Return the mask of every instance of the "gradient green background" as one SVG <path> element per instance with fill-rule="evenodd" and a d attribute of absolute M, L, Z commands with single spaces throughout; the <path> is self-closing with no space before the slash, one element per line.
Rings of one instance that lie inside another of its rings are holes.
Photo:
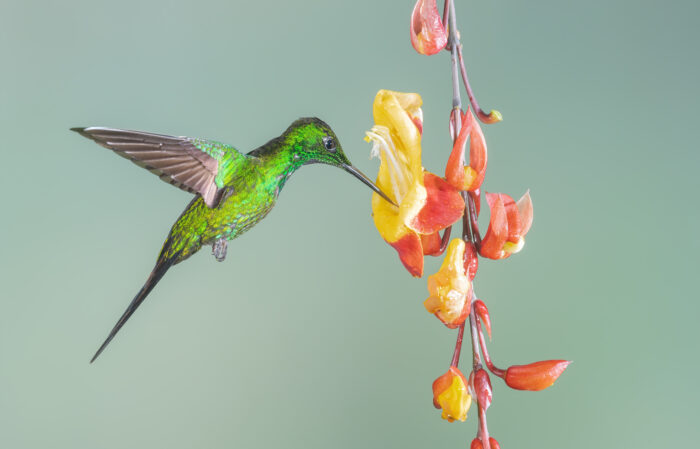
<path fill-rule="evenodd" d="M 425 103 L 424 166 L 440 173 L 449 151 L 447 120 L 451 98 L 449 56 L 421 57 L 409 46 L 408 23 L 413 1 L 272 1 L 263 2 L 1 1 L 0 8 L 0 121 L 4 201 L 0 239 L 0 448 L 465 448 L 476 432 L 474 408 L 466 424 L 447 424 L 431 406 L 430 383 L 448 367 L 455 336 L 424 311 L 425 280 L 411 279 L 371 224 L 368 188 L 338 170 L 321 166 L 304 167 L 287 186 L 271 216 L 231 246 L 226 263 L 216 263 L 206 250 L 172 270 L 97 363 L 88 365 L 89 358 L 147 276 L 168 229 L 191 197 L 70 131 L 68 127 L 98 125 L 213 138 L 249 150 L 277 135 L 296 117 L 318 115 L 334 127 L 352 161 L 369 175 L 377 172 L 362 134 L 371 126 L 371 102 L 378 88 L 420 92 Z M 564 357 L 576 361 L 554 387 L 541 393 L 513 392 L 497 381 L 488 424 L 504 448 L 689 447 L 698 443 L 698 261 L 698 130 L 700 11 L 697 1 L 458 1 L 457 10 L 471 81 L 484 108 L 499 108 L 506 121 L 485 128 L 490 157 L 485 189 L 518 196 L 531 188 L 536 218 L 524 252 L 504 262 L 483 262 L 476 290 L 489 303 L 494 326 L 493 358 L 501 365 Z M 429 260 L 425 273 L 433 273 L 440 261 Z"/>

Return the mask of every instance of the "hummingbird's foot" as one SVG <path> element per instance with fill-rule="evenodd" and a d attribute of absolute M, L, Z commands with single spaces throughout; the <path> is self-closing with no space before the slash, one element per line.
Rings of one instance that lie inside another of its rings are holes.
<path fill-rule="evenodd" d="M 226 238 L 223 237 L 218 239 L 213 243 L 212 248 L 212 253 L 218 262 L 223 262 L 226 256 L 228 242 Z"/>

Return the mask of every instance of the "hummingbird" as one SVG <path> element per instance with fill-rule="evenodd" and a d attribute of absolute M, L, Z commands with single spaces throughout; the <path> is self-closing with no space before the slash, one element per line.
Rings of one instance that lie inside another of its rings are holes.
<path fill-rule="evenodd" d="M 240 152 L 230 145 L 207 139 L 170 136 L 136 131 L 99 127 L 75 128 L 71 129 L 155 174 L 168 183 L 195 195 L 171 228 L 151 273 L 93 357 L 90 363 L 95 361 L 170 268 L 192 256 L 205 245 L 211 245 L 213 255 L 218 262 L 226 258 L 228 242 L 241 235 L 266 217 L 274 206 L 283 187 L 292 174 L 303 165 L 319 163 L 340 168 L 353 175 L 390 203 L 396 205 L 381 189 L 349 162 L 333 130 L 320 119 L 314 117 L 297 119 L 279 136 L 246 154 Z"/>

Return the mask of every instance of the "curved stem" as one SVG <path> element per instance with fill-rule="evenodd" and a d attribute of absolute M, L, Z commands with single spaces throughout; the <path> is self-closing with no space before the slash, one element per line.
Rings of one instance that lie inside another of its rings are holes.
<path fill-rule="evenodd" d="M 500 113 L 492 110 L 489 114 L 486 114 L 480 107 L 474 95 L 469 82 L 463 58 L 461 43 L 457 42 L 458 49 L 457 53 L 459 58 L 460 68 L 462 79 L 470 102 L 473 109 L 480 121 L 487 124 L 495 123 L 501 121 Z"/>
<path fill-rule="evenodd" d="M 478 317 L 475 317 L 477 326 L 479 342 L 484 359 L 484 362 L 488 369 L 495 375 L 499 377 L 504 378 L 505 374 L 505 370 L 499 368 L 495 366 L 492 362 L 489 354 L 486 347 L 485 337 L 484 337 L 481 325 L 481 321 Z"/>

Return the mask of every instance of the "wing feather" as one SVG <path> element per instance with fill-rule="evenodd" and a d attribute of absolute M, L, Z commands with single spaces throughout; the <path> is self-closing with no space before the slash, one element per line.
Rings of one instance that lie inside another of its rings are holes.
<path fill-rule="evenodd" d="M 219 151 L 209 154 L 195 144 L 194 139 L 119 129 L 96 127 L 88 128 L 73 128 L 73 130 L 139 165 L 147 169 L 165 181 L 183 190 L 201 195 L 208 207 L 216 207 L 223 191 L 216 183 L 216 178 L 220 168 L 220 163 L 227 152 L 234 152 L 239 155 L 232 147 L 214 143 Z"/>

